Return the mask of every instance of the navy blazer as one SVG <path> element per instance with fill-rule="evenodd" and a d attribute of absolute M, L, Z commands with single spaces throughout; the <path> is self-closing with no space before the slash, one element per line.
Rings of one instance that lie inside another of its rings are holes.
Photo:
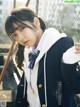
<path fill-rule="evenodd" d="M 62 56 L 64 52 L 68 49 L 73 46 L 73 41 L 72 39 L 67 37 L 64 37 L 59 40 L 48 50 L 46 60 L 46 83 L 47 99 L 47 107 L 55 107 L 59 107 L 58 102 L 58 100 L 56 96 L 57 92 L 57 82 L 60 81 L 62 82 L 62 92 L 61 90 L 62 96 L 61 103 L 60 107 L 77 107 L 76 104 L 75 97 L 75 93 L 79 93 L 80 91 L 80 72 L 76 71 L 76 66 L 77 68 L 78 63 L 71 65 L 64 64 L 62 61 Z M 46 107 L 45 105 L 45 101 L 44 86 L 44 56 L 43 56 L 40 61 L 39 63 L 38 74 L 37 84 L 38 90 L 40 101 L 41 107 Z M 29 103 L 28 105 L 27 98 L 27 93 L 25 97 L 26 100 L 25 101 L 23 98 L 24 83 L 24 80 L 23 83 L 21 82 L 20 83 L 19 85 L 17 94 L 16 99 L 15 107 L 28 107 Z M 21 84 L 23 84 L 23 85 L 21 88 L 20 85 Z M 22 81 L 23 79 L 23 76 L 21 80 Z M 27 91 L 27 88 L 26 89 Z M 24 103 L 23 101 L 24 100 Z"/>

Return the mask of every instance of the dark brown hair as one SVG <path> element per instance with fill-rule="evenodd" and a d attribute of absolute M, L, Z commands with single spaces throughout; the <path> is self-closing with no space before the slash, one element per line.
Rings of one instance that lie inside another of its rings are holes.
<path fill-rule="evenodd" d="M 20 8 L 16 9 L 18 8 L 13 9 L 10 16 L 8 16 L 7 20 L 6 18 L 5 26 L 5 30 L 8 36 L 12 39 L 11 35 L 16 29 L 14 25 L 15 24 L 18 26 L 23 25 L 26 23 L 23 22 L 27 21 L 31 23 L 33 22 L 35 16 L 36 17 L 37 17 L 35 13 L 33 11 L 26 7 L 22 8 Z M 24 51 L 24 46 L 23 46 L 19 44 L 18 45 L 18 50 L 17 50 L 15 59 L 16 59 L 17 66 L 22 70 L 22 68 L 23 62 L 22 64 L 24 57 L 23 53 Z M 44 21 L 40 18 L 39 18 L 41 30 L 42 28 L 43 32 L 46 28 Z M 26 24 L 26 26 L 29 28 L 31 27 Z"/>

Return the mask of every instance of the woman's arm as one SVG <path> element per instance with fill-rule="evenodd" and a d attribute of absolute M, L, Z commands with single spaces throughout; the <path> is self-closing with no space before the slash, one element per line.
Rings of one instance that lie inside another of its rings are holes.
<path fill-rule="evenodd" d="M 79 66 L 80 56 L 80 43 L 76 44 L 76 46 L 74 46 L 66 51 L 63 55 L 61 66 L 61 69 L 63 80 L 66 86 L 72 91 L 76 93 L 79 93 L 80 91 L 80 66 L 79 68 L 80 64 Z"/>

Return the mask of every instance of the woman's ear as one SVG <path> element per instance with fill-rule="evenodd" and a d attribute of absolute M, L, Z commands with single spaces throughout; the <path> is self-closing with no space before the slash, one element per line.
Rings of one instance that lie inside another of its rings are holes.
<path fill-rule="evenodd" d="M 38 18 L 36 17 L 34 17 L 34 24 L 38 27 L 40 27 L 40 22 Z"/>

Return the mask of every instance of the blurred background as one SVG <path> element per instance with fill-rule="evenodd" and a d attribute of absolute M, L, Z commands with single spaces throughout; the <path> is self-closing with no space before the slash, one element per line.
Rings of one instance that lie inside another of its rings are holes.
<path fill-rule="evenodd" d="M 57 29 L 61 32 L 64 32 L 69 36 L 73 38 L 75 43 L 80 40 L 80 0 L 74 0 L 77 2 L 64 2 L 69 0 L 36 0 L 0 0 L 0 74 L 3 68 L 4 64 L 4 63 L 8 54 L 9 50 L 11 46 L 12 42 L 6 34 L 5 31 L 5 21 L 10 12 L 13 8 L 18 7 L 27 6 L 34 10 L 37 15 L 44 20 L 47 26 L 47 28 L 49 27 L 53 27 Z M 14 64 L 12 59 L 13 55 L 11 55 L 8 66 L 6 70 L 5 76 L 4 76 L 3 80 L 0 85 L 0 107 L 5 106 L 12 107 L 13 105 L 14 104 L 10 103 L 15 101 L 17 85 L 19 84 L 20 78 L 22 74 L 22 72 L 17 69 L 16 70 L 15 64 Z M 80 100 L 79 95 L 76 96 L 78 103 L 78 107 L 79 107 Z"/>

